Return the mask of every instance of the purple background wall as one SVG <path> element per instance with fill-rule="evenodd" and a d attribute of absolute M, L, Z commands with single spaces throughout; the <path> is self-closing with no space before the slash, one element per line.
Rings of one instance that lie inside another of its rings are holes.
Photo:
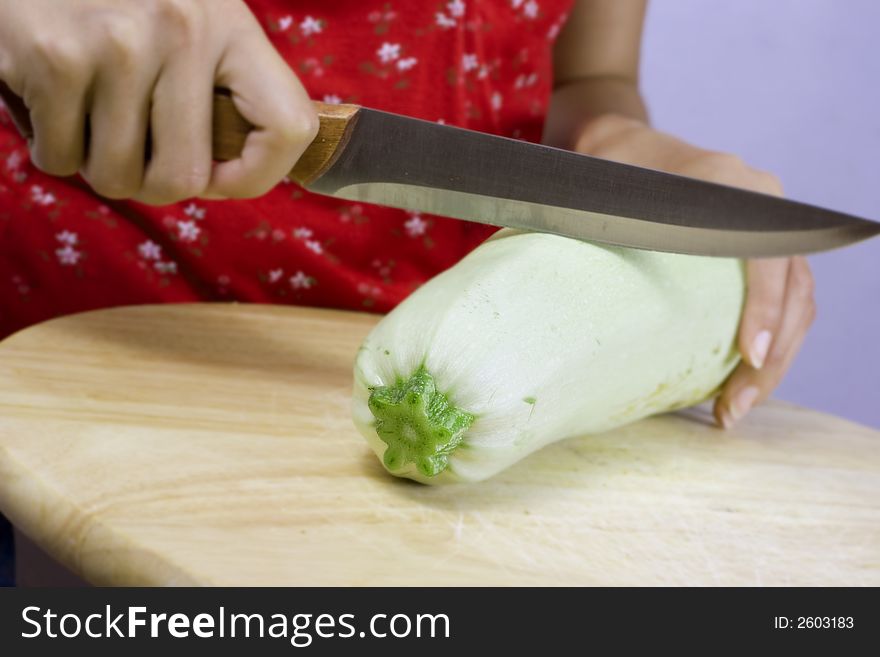
<path fill-rule="evenodd" d="M 880 47 L 876 40 L 880 23 L 880 3 L 875 0 L 713 0 L 652 0 L 649 4 L 643 55 L 643 88 L 655 126 L 705 147 L 737 153 L 749 163 L 780 175 L 789 197 L 880 220 Z M 799 357 L 775 396 L 880 428 L 880 237 L 870 242 L 810 258 L 817 283 L 818 317 Z"/>

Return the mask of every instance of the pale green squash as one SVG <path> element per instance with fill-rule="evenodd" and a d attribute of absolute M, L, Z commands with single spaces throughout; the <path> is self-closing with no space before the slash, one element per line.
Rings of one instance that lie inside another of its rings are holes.
<path fill-rule="evenodd" d="M 429 484 L 483 480 L 553 441 L 603 431 L 651 415 L 699 403 L 712 395 L 738 362 L 735 339 L 744 297 L 744 272 L 741 260 L 678 255 L 602 246 L 545 234 L 502 232 L 445 272 L 426 283 L 377 325 L 364 342 L 355 361 L 353 421 L 390 472 Z"/>

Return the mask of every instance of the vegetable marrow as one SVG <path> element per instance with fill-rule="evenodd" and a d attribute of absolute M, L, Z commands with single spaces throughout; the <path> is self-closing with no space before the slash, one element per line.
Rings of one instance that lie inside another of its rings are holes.
<path fill-rule="evenodd" d="M 745 292 L 743 263 L 739 260 L 669 254 L 597 245 L 551 235 L 502 231 L 447 271 L 427 282 L 381 321 L 364 341 L 355 363 L 353 407 L 354 422 L 390 473 L 432 484 L 477 481 L 488 478 L 545 445 L 566 438 L 604 431 L 647 416 L 696 404 L 712 396 L 738 362 L 735 340 Z"/>

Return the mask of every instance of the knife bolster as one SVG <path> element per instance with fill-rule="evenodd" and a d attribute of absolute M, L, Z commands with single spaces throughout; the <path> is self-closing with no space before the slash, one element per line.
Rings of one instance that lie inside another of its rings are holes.
<path fill-rule="evenodd" d="M 355 105 L 341 104 L 329 104 L 313 101 L 320 123 L 317 136 L 302 154 L 288 177 L 301 185 L 306 186 L 319 177 L 333 164 L 346 145 L 356 122 L 359 107 Z M 237 158 L 242 152 L 247 136 L 255 127 L 237 111 L 230 93 L 220 90 L 214 94 L 213 117 L 213 156 L 215 160 L 223 161 Z"/>
<path fill-rule="evenodd" d="M 302 186 L 306 186 L 321 176 L 336 160 L 347 144 L 357 121 L 359 107 L 355 105 L 341 104 L 329 104 L 313 101 L 319 117 L 320 126 L 316 137 L 304 152 L 288 176 Z"/>

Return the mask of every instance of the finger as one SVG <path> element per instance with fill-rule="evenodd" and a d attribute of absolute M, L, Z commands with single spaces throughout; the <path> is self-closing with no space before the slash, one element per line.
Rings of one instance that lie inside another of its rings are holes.
<path fill-rule="evenodd" d="M 31 159 L 35 166 L 48 174 L 60 176 L 74 175 L 82 166 L 85 146 L 84 142 L 86 119 L 86 98 L 91 79 L 84 53 L 72 46 L 60 42 L 52 45 L 52 51 L 45 53 L 43 71 L 31 85 L 27 98 L 33 135 L 30 144 Z"/>
<path fill-rule="evenodd" d="M 743 362 L 728 380 L 715 406 L 716 417 L 722 426 L 729 427 L 744 416 L 753 406 L 765 400 L 779 384 L 796 356 L 810 326 L 815 318 L 816 308 L 813 296 L 813 281 L 805 258 L 793 258 L 788 280 L 789 284 L 786 289 L 785 312 L 778 337 L 774 342 L 766 363 L 762 369 L 758 370 Z"/>
<path fill-rule="evenodd" d="M 760 369 L 767 357 L 774 339 L 778 332 L 783 315 L 786 290 L 791 260 L 786 258 L 748 260 L 746 264 L 748 289 L 738 336 L 738 347 L 745 361 L 755 369 Z"/>
<path fill-rule="evenodd" d="M 144 67 L 138 60 L 138 48 L 135 35 L 124 31 L 114 31 L 105 43 L 102 66 L 96 77 L 89 114 L 90 139 L 82 175 L 98 195 L 113 199 L 131 198 L 140 191 L 144 170 L 145 148 L 149 114 L 149 95 L 154 77 L 152 69 Z"/>
<path fill-rule="evenodd" d="M 230 89 L 237 109 L 255 128 L 247 138 L 241 156 L 237 159 L 218 164 L 214 168 L 207 194 L 212 197 L 244 198 L 258 196 L 268 191 L 289 173 L 300 156 L 317 134 L 318 124 L 316 112 L 300 82 L 270 44 L 261 34 L 259 38 L 250 38 L 233 43 L 221 59 L 217 83 Z M 261 75 L 254 75 L 253 70 L 259 70 Z"/>
<path fill-rule="evenodd" d="M 755 375 L 761 392 L 755 403 L 762 403 L 781 382 L 815 318 L 816 312 L 814 297 L 814 281 L 805 257 L 794 257 L 790 268 L 786 292 L 785 315 L 781 324 L 778 337 L 774 342 L 765 366 Z"/>
<path fill-rule="evenodd" d="M 150 120 L 151 134 L 151 152 L 141 191 L 136 200 L 155 205 L 165 205 L 200 195 L 207 188 L 211 174 L 211 108 L 213 88 L 213 70 L 205 64 L 206 60 L 195 57 L 177 57 L 161 71 L 153 92 Z"/>
<path fill-rule="evenodd" d="M 810 322 L 805 316 L 802 321 L 802 328 L 787 345 L 787 352 L 774 352 L 780 355 L 768 363 L 768 367 L 759 371 L 742 362 L 728 380 L 723 391 L 715 403 L 714 414 L 719 425 L 727 430 L 742 419 L 750 410 L 767 399 L 778 385 L 796 357 L 806 335 Z"/>

